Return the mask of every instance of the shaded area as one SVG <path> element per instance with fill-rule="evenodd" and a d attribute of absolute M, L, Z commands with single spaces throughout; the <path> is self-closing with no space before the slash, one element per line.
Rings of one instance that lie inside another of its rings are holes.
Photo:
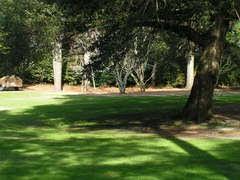
<path fill-rule="evenodd" d="M 215 116 L 215 120 L 221 124 L 226 127 L 238 128 L 239 131 L 240 125 L 240 105 L 239 96 L 229 95 L 227 96 L 219 96 L 215 101 L 215 106 L 214 113 L 216 114 Z"/>
<path fill-rule="evenodd" d="M 29 126 L 57 126 L 63 124 L 67 124 L 71 126 L 76 126 L 85 124 L 95 125 L 104 125 L 112 127 L 138 125 L 144 126 L 149 125 L 155 125 L 161 123 L 173 123 L 180 113 L 185 101 L 185 97 L 105 97 L 89 96 L 89 97 L 73 95 L 61 97 L 56 98 L 57 103 L 50 104 L 31 107 L 23 112 L 10 115 L 2 113 L 1 120 L 5 124 L 24 125 L 24 127 Z M 180 102 L 177 105 L 176 102 Z"/>
<path fill-rule="evenodd" d="M 181 139 L 160 128 L 160 124 L 173 123 L 185 101 L 185 97 L 106 97 L 60 96 L 54 99 L 45 98 L 35 96 L 28 99 L 20 94 L 19 100 L 15 97 L 9 99 L 9 105 L 12 110 L 0 111 L 0 179 L 123 179 L 172 179 L 238 179 L 240 175 L 240 141 L 236 140 L 200 139 Z M 139 133 L 139 129 L 144 131 L 145 128 L 151 128 L 155 135 Z M 216 104 L 224 104 L 224 99 L 219 99 Z M 22 100 L 26 100 L 20 107 L 17 103 Z M 143 128 L 134 129 L 139 126 Z"/>

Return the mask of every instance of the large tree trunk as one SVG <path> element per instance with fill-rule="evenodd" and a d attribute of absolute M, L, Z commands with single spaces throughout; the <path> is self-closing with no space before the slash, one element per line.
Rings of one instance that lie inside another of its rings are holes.
<path fill-rule="evenodd" d="M 192 47 L 190 47 L 190 49 L 187 59 L 187 74 L 186 83 L 186 87 L 187 89 L 191 89 L 193 85 L 194 81 L 194 64 L 195 58 Z"/>
<path fill-rule="evenodd" d="M 226 25 L 222 17 L 218 16 L 215 21 L 216 23 L 215 28 L 211 31 L 212 39 L 206 45 L 203 49 L 202 55 L 200 60 L 200 64 L 196 75 L 191 93 L 187 103 L 184 109 L 184 118 L 195 121 L 200 122 L 208 120 L 212 117 L 213 97 L 214 89 L 219 69 L 219 62 L 221 58 L 223 52 L 224 40 L 227 30 Z"/>
<path fill-rule="evenodd" d="M 59 41 L 55 43 L 55 46 L 53 50 L 53 63 L 54 79 L 54 87 L 55 91 L 60 92 L 58 91 L 62 91 L 62 62 L 63 64 L 62 57 L 62 44 L 60 39 Z"/>

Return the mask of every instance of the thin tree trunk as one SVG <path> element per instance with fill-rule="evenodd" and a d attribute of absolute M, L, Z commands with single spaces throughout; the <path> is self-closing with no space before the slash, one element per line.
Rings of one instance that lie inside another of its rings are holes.
<path fill-rule="evenodd" d="M 91 66 L 91 72 L 92 80 L 93 88 L 96 89 L 96 87 L 95 74 L 93 68 Z"/>
<path fill-rule="evenodd" d="M 122 77 L 122 74 L 118 72 L 116 72 L 116 79 L 120 94 L 125 94 L 126 92 L 127 81 L 129 76 L 129 73 L 127 73 L 123 76 L 125 77 Z"/>
<path fill-rule="evenodd" d="M 53 50 L 53 63 L 54 79 L 54 87 L 55 91 L 60 92 L 58 91 L 62 91 L 62 62 L 63 64 L 62 57 L 62 44 L 60 39 L 59 41 L 55 43 L 55 46 Z"/>
<path fill-rule="evenodd" d="M 126 92 L 126 87 L 122 84 L 120 85 L 119 86 L 120 94 L 125 94 Z"/>
<path fill-rule="evenodd" d="M 120 94 L 125 94 L 126 92 L 126 82 L 125 81 L 120 79 L 116 79 L 117 81 L 117 85 L 119 89 Z"/>
<path fill-rule="evenodd" d="M 184 118 L 195 121 L 200 122 L 208 120 L 212 117 L 213 99 L 214 89 L 217 78 L 217 76 L 219 69 L 219 63 L 223 52 L 224 40 L 226 33 L 227 29 L 223 19 L 221 16 L 217 16 L 215 21 L 216 23 L 215 28 L 211 31 L 212 38 L 208 44 L 204 47 L 202 56 L 201 56 L 199 68 L 198 68 L 196 77 L 195 78 L 193 87 L 187 103 L 184 109 Z"/>
<path fill-rule="evenodd" d="M 187 72 L 186 87 L 187 89 L 191 89 L 193 85 L 194 81 L 194 63 L 195 59 L 194 54 L 192 49 L 190 49 L 189 54 L 187 60 Z"/>
<path fill-rule="evenodd" d="M 90 83 L 89 78 L 90 73 L 87 71 L 83 70 L 82 81 L 82 92 L 86 92 L 88 91 L 89 83 Z M 88 51 L 84 53 L 83 64 L 84 68 L 86 65 L 89 65 L 91 60 L 91 53 Z"/>
<path fill-rule="evenodd" d="M 157 66 L 157 62 L 155 62 L 153 66 L 152 74 L 151 78 L 152 76 L 152 80 L 151 85 L 152 87 L 156 87 L 156 76 Z"/>
<path fill-rule="evenodd" d="M 141 85 L 140 88 L 140 92 L 142 93 L 146 92 L 146 88 L 145 85 Z"/>

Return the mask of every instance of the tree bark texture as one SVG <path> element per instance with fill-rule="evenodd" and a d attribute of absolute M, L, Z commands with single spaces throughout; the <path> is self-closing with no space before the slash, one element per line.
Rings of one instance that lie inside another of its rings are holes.
<path fill-rule="evenodd" d="M 224 40 L 227 30 L 225 22 L 223 17 L 217 15 L 215 22 L 215 28 L 211 31 L 211 35 L 212 39 L 210 39 L 208 43 L 203 47 L 203 51 L 200 59 L 200 63 L 194 82 L 189 98 L 183 112 L 185 118 L 194 121 L 201 122 L 209 120 L 212 116 L 213 100 L 214 89 L 217 78 L 217 76 L 219 69 L 219 63 L 223 52 L 224 44 Z"/>

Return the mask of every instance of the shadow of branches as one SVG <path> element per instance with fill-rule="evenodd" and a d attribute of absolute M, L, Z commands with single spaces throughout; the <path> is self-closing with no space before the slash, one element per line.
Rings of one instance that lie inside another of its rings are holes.
<path fill-rule="evenodd" d="M 59 99 L 56 100 L 62 103 L 46 105 L 36 106 L 21 112 L 12 113 L 8 111 L 1 111 L 0 140 L 0 179 L 136 179 L 140 178 L 145 179 L 238 179 L 240 176 L 240 159 L 239 155 L 240 145 L 240 141 L 222 141 L 210 148 L 202 149 L 200 144 L 178 138 L 158 127 L 160 123 L 172 123 L 179 113 L 184 103 L 185 99 L 182 97 L 160 98 L 156 103 L 156 97 L 137 98 L 120 97 L 122 98 L 98 97 L 66 96 Z M 105 130 L 128 129 L 137 126 L 148 126 L 152 128 L 156 135 L 151 136 L 129 135 L 123 135 L 117 136 L 115 132 L 109 134 L 105 131 L 96 134 L 91 130 Z M 67 129 L 58 129 L 58 125 L 67 125 Z M 202 144 L 208 140 L 201 140 Z M 77 131 L 73 131 L 76 127 Z"/>

